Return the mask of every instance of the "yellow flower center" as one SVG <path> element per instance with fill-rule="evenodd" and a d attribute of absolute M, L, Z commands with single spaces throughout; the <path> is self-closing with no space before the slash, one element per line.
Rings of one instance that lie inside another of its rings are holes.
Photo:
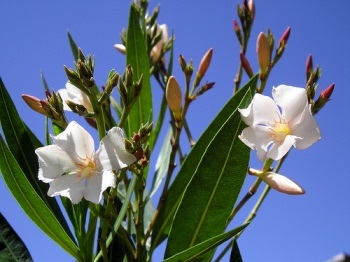
<path fill-rule="evenodd" d="M 81 177 L 84 178 L 91 178 L 91 177 L 96 171 L 96 166 L 93 160 L 89 158 L 87 158 L 80 164 L 79 165 L 81 168 Z"/>
<path fill-rule="evenodd" d="M 288 124 L 289 123 L 280 122 L 276 122 L 271 128 L 270 133 L 273 140 L 277 142 L 283 142 L 286 136 L 292 134 L 291 130 Z"/>

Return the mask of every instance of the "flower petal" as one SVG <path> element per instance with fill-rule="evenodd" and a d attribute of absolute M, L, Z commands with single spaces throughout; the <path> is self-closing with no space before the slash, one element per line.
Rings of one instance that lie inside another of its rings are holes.
<path fill-rule="evenodd" d="M 280 120 L 280 111 L 275 102 L 270 97 L 259 94 L 255 94 L 251 104 L 245 109 L 239 109 L 243 120 L 247 125 L 257 125 L 261 124 L 265 125 L 272 124 Z"/>
<path fill-rule="evenodd" d="M 68 94 L 67 89 L 60 89 L 56 92 L 60 95 L 63 102 L 63 109 L 67 111 L 72 111 L 65 101 L 67 100 L 71 100 L 71 99 Z"/>
<path fill-rule="evenodd" d="M 280 85 L 277 87 L 273 87 L 272 94 L 275 101 L 277 105 L 281 107 L 282 111 L 282 115 L 287 122 L 291 122 L 291 124 L 298 123 L 304 110 L 306 104 L 308 103 L 306 91 L 304 88 L 299 88 L 291 86 L 284 85 Z"/>
<path fill-rule="evenodd" d="M 113 172 L 109 171 L 103 171 L 103 173 L 96 173 L 90 178 L 86 180 L 84 196 L 85 199 L 94 203 L 97 204 L 101 201 L 102 197 L 102 193 L 109 187 L 115 187 L 116 179 L 115 175 Z"/>
<path fill-rule="evenodd" d="M 125 141 L 123 132 L 121 128 L 117 127 L 113 127 L 112 129 L 108 131 L 107 135 L 101 140 L 99 149 L 97 150 L 95 155 L 96 157 L 95 161 L 100 164 L 101 167 L 98 167 L 98 170 L 104 169 L 107 170 L 115 170 L 123 168 L 127 166 L 136 161 L 136 157 L 125 150 Z"/>
<path fill-rule="evenodd" d="M 282 175 L 276 173 L 270 172 L 268 172 L 260 176 L 261 179 L 272 188 L 280 192 L 288 194 L 295 195 L 304 194 L 305 190 L 300 186 L 296 183 L 290 179 Z"/>
<path fill-rule="evenodd" d="M 66 197 L 67 197 L 71 200 L 73 204 L 79 203 L 83 197 L 85 188 L 83 184 L 81 183 L 81 179 L 78 175 L 74 174 L 71 174 L 67 175 L 63 175 L 55 179 L 50 185 L 50 186 L 49 190 L 47 194 L 52 197 L 55 196 L 60 195 Z"/>
<path fill-rule="evenodd" d="M 304 149 L 309 147 L 321 138 L 321 134 L 317 124 L 311 112 L 310 107 L 311 106 L 307 105 L 304 112 L 303 117 L 299 124 L 293 127 L 293 134 L 302 138 L 301 140 L 297 140 L 295 144 L 295 147 L 299 149 Z"/>
<path fill-rule="evenodd" d="M 280 160 L 284 155 L 288 153 L 288 152 L 295 143 L 296 141 L 301 139 L 302 138 L 293 135 L 290 135 L 286 136 L 283 142 L 284 143 L 281 143 L 275 142 L 269 150 L 266 156 L 268 158 L 270 158 L 274 160 Z"/>
<path fill-rule="evenodd" d="M 43 182 L 47 183 L 67 172 L 73 172 L 79 170 L 76 164 L 68 154 L 64 151 L 59 148 L 55 145 L 49 145 L 47 146 L 38 148 L 34 151 L 38 155 L 39 163 L 39 172 L 38 176 L 39 180 L 43 181 Z"/>
<path fill-rule="evenodd" d="M 87 157 L 92 157 L 94 150 L 94 141 L 91 135 L 81 126 L 77 122 L 71 121 L 65 130 L 65 131 L 56 136 L 53 136 L 52 138 L 55 144 L 63 150 L 70 154 L 73 159 L 77 156 L 83 159 Z M 76 162 L 80 161 L 77 158 Z"/>
<path fill-rule="evenodd" d="M 248 127 L 243 130 L 241 135 L 239 137 L 243 143 L 244 143 L 251 148 L 255 150 L 257 150 L 258 157 L 260 161 L 264 161 L 266 157 L 268 146 L 273 142 L 270 136 L 269 132 L 268 127 L 262 126 L 256 126 L 252 127 Z"/>

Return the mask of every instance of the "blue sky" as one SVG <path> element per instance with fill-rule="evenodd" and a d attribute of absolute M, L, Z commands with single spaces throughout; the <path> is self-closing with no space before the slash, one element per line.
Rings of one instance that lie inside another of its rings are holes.
<path fill-rule="evenodd" d="M 262 1 L 256 0 L 256 17 L 247 56 L 255 72 L 257 69 L 255 42 L 258 34 L 270 28 L 277 41 L 288 26 L 292 28 L 290 39 L 283 57 L 272 72 L 265 91 L 266 95 L 271 95 L 271 87 L 281 84 L 305 87 L 305 62 L 308 55 L 312 53 L 314 65 L 320 65 L 323 73 L 319 85 L 320 91 L 335 82 L 335 89 L 331 101 L 316 117 L 322 133 L 322 139 L 308 150 L 293 150 L 282 168 L 281 173 L 295 180 L 305 188 L 306 194 L 302 196 L 289 196 L 271 191 L 256 219 L 239 239 L 239 245 L 244 261 L 325 261 L 340 252 L 350 252 L 350 189 L 349 136 L 350 132 L 348 99 L 350 95 L 348 81 L 350 54 L 350 17 L 348 13 L 350 2 L 345 0 L 333 1 L 280 1 L 274 0 Z M 44 118 L 29 110 L 20 97 L 24 93 L 44 97 L 40 74 L 42 69 L 50 87 L 56 90 L 63 88 L 67 80 L 62 65 L 73 67 L 73 59 L 67 38 L 67 29 L 71 32 L 74 38 L 85 54 L 93 54 L 96 59 L 95 77 L 98 83 L 103 84 L 110 69 L 114 68 L 121 74 L 124 70 L 124 57 L 113 48 L 114 43 L 120 43 L 120 32 L 127 24 L 129 1 L 104 1 L 99 3 L 91 1 L 62 1 L 58 2 L 36 1 L 14 1 L 3 3 L 0 10 L 0 74 L 26 124 L 43 140 Z M 185 0 L 171 1 L 159 0 L 150 2 L 151 9 L 159 3 L 161 7 L 158 23 L 167 23 L 170 30 L 175 30 L 175 58 L 182 54 L 188 60 L 192 59 L 196 67 L 203 55 L 211 46 L 214 50 L 213 62 L 204 80 L 216 82 L 215 87 L 193 104 L 188 114 L 188 120 L 196 139 L 232 94 L 233 80 L 237 70 L 239 49 L 232 27 L 233 18 L 237 18 L 236 9 L 238 1 L 215 1 L 204 0 L 199 2 Z M 27 245 L 35 261 L 73 261 L 73 259 L 40 231 L 25 215 L 10 194 L 4 183 L 0 178 L 0 210 L 11 223 Z M 238 219 L 237 225 L 245 218 L 257 198 L 260 190 Z M 183 81 L 179 65 L 174 63 L 174 73 L 179 82 Z M 260 165 L 253 152 L 251 165 L 259 169 Z M 248 176 L 243 192 L 253 183 L 254 179 Z"/>

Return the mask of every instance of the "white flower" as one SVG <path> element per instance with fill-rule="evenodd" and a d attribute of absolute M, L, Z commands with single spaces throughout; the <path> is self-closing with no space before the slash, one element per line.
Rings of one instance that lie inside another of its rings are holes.
<path fill-rule="evenodd" d="M 151 53 L 152 59 L 156 61 L 159 59 L 159 55 L 160 57 L 164 45 L 168 40 L 168 29 L 166 24 L 160 24 L 162 25 L 153 26 L 151 29 L 152 33 L 155 29 L 156 27 L 157 31 L 157 34 L 162 34 L 161 38 L 153 48 L 152 47 Z"/>
<path fill-rule="evenodd" d="M 117 127 L 112 128 L 108 133 L 101 141 L 98 150 L 94 152 L 94 141 L 91 135 L 80 125 L 73 121 L 69 123 L 65 131 L 56 136 L 51 136 L 55 144 L 42 147 L 35 150 L 39 160 L 39 171 L 38 178 L 46 183 L 51 183 L 48 192 L 48 196 L 54 196 L 61 195 L 69 198 L 74 204 L 80 202 L 83 197 L 87 200 L 96 203 L 100 202 L 104 190 L 109 187 L 115 187 L 115 174 L 111 171 L 123 168 L 134 162 L 136 158 L 125 150 L 123 131 Z"/>
<path fill-rule="evenodd" d="M 316 122 L 312 114 L 305 89 L 284 85 L 280 85 L 272 90 L 273 100 L 269 97 L 260 94 L 256 94 L 253 99 L 251 104 L 245 109 L 239 109 L 243 120 L 248 125 L 239 137 L 247 146 L 257 151 L 259 160 L 264 161 L 267 157 L 277 161 L 282 158 L 290 149 L 293 146 L 299 149 L 303 149 L 307 148 L 320 139 L 321 135 Z"/>
<path fill-rule="evenodd" d="M 72 111 L 66 103 L 67 102 L 64 101 L 69 100 L 77 104 L 82 105 L 86 108 L 88 112 L 93 112 L 93 111 L 89 97 L 83 92 L 75 86 L 68 82 L 66 84 L 66 89 L 61 89 L 57 91 L 60 95 L 63 101 L 64 110 L 71 111 Z"/>

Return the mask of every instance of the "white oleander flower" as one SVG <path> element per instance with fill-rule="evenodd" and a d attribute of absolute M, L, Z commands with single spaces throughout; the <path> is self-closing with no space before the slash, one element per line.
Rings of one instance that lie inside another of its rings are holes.
<path fill-rule="evenodd" d="M 272 90 L 273 99 L 269 97 L 259 94 L 255 95 L 250 105 L 245 109 L 239 109 L 243 120 L 248 126 L 243 131 L 239 137 L 246 145 L 255 150 L 257 150 L 257 154 L 260 161 L 264 161 L 268 158 L 275 160 L 281 159 L 290 149 L 293 146 L 299 149 L 306 149 L 320 139 L 321 135 L 317 124 L 312 114 L 305 89 L 291 86 L 281 85 Z"/>
<path fill-rule="evenodd" d="M 92 106 L 89 97 L 83 92 L 80 89 L 68 82 L 66 83 L 66 87 L 65 89 L 61 89 L 57 91 L 60 95 L 63 101 L 63 106 L 64 110 L 68 111 L 72 111 L 65 101 L 68 100 L 73 102 L 76 104 L 82 105 L 86 108 L 88 112 L 93 112 Z"/>
<path fill-rule="evenodd" d="M 47 194 L 53 197 L 59 195 L 69 198 L 75 204 L 81 201 L 83 197 L 87 200 L 97 204 L 101 201 L 102 193 L 109 187 L 115 187 L 116 178 L 113 170 L 121 169 L 136 161 L 136 157 L 126 151 L 124 143 L 125 139 L 122 129 L 115 127 L 108 131 L 108 133 L 101 141 L 98 150 L 94 152 L 94 141 L 91 135 L 82 127 L 74 121 L 69 123 L 65 131 L 56 136 L 51 136 L 54 144 L 38 148 L 35 151 L 39 159 L 39 168 L 38 179 L 46 183 L 50 183 L 50 187 Z"/>

